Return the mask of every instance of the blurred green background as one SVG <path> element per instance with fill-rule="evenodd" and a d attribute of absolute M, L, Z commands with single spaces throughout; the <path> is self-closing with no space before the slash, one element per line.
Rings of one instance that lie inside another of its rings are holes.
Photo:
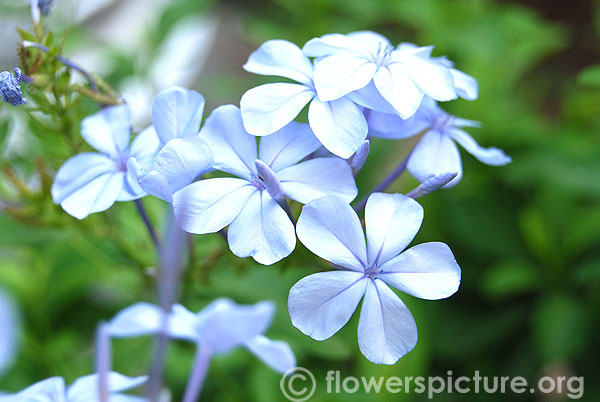
<path fill-rule="evenodd" d="M 314 401 L 426 400 L 426 394 L 326 394 L 325 374 L 329 370 L 340 370 L 342 376 L 385 376 L 454 375 L 523 376 L 533 383 L 542 375 L 585 376 L 585 401 L 600 401 L 600 66 L 600 1 L 393 0 L 260 0 L 249 1 L 183 0 L 158 3 L 152 17 L 143 12 L 144 2 L 135 2 L 125 20 L 115 17 L 126 1 L 111 3 L 80 17 L 73 2 L 58 0 L 56 14 L 47 22 L 55 32 L 67 30 L 66 54 L 103 74 L 106 79 L 138 103 L 137 129 L 145 127 L 151 97 L 168 83 L 185 85 L 200 91 L 207 99 L 206 115 L 220 103 L 238 103 L 243 91 L 270 79 L 245 73 L 241 67 L 250 52 L 267 39 L 283 38 L 301 45 L 309 39 L 326 33 L 371 29 L 386 35 L 393 42 L 409 41 L 422 45 L 435 44 L 434 56 L 447 55 L 460 69 L 479 79 L 481 97 L 473 102 L 461 100 L 442 105 L 453 114 L 482 122 L 483 128 L 469 130 L 481 145 L 502 147 L 515 161 L 505 168 L 487 167 L 463 152 L 464 178 L 457 187 L 422 198 L 426 218 L 415 242 L 442 241 L 450 245 L 463 270 L 460 292 L 445 301 L 425 301 L 401 295 L 417 320 L 420 338 L 415 349 L 393 366 L 374 366 L 359 353 L 356 336 L 358 314 L 336 335 L 323 343 L 312 340 L 291 326 L 286 306 L 288 289 L 300 278 L 327 267 L 298 243 L 293 255 L 269 268 L 234 256 L 218 235 L 195 236 L 195 256 L 187 272 L 180 301 L 195 312 L 217 297 L 229 297 L 242 304 L 273 299 L 279 310 L 267 336 L 289 342 L 298 359 L 298 365 L 312 370 L 318 381 Z M 11 292 L 21 305 L 24 325 L 21 348 L 15 366 L 0 378 L 0 389 L 13 392 L 52 375 L 63 375 L 68 382 L 93 371 L 93 338 L 97 322 L 110 319 L 119 309 L 141 300 L 155 301 L 153 280 L 155 253 L 132 203 L 118 203 L 108 211 L 79 222 L 52 205 L 34 162 L 41 159 L 51 175 L 70 153 L 53 145 L 62 132 L 47 132 L 17 109 L 0 105 L 1 164 L 12 168 L 3 171 L 0 192 L 0 285 Z M 205 401 L 282 401 L 278 375 L 242 349 L 213 361 L 203 395 Z M 357 180 L 363 195 L 404 157 L 412 143 L 374 139 L 369 160 Z M 151 360 L 152 340 L 141 338 L 115 341 L 114 369 L 131 376 L 145 373 Z M 169 348 L 167 383 L 179 401 L 195 354 L 192 345 L 173 343 Z M 490 395 L 469 393 L 459 400 L 564 400 L 566 396 L 531 394 Z M 0 15 L 26 29 L 30 27 L 26 10 L 4 1 Z M 157 199 L 143 199 L 157 225 L 165 223 L 166 205 Z M 406 192 L 417 183 L 406 175 L 389 190 Z M 3 71 L 15 63 L 12 44 L 0 56 Z M 436 400 L 458 400 L 459 394 L 436 395 Z M 127 30 L 138 16 L 135 41 Z M 27 188 L 21 190 L 10 176 L 15 173 Z M 173 36 L 180 26 L 192 26 L 192 31 Z M 198 58 L 176 63 L 190 51 Z M 203 40 L 182 45 L 195 34 Z"/>

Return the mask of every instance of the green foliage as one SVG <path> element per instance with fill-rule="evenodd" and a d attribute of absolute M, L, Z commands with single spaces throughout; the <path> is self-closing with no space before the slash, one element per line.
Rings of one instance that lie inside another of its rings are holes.
<path fill-rule="evenodd" d="M 549 22 L 540 11 L 505 2 L 484 0 L 266 0 L 224 9 L 241 19 L 244 39 L 251 41 L 248 53 L 266 39 L 285 38 L 302 45 L 309 38 L 327 33 L 372 29 L 387 35 L 393 42 L 412 41 L 422 45 L 435 44 L 434 55 L 447 55 L 480 82 L 480 97 L 476 102 L 456 101 L 446 107 L 453 114 L 483 122 L 483 128 L 469 130 L 482 145 L 504 148 L 515 162 L 504 168 L 487 167 L 463 152 L 464 178 L 457 187 L 424 198 L 425 220 L 416 242 L 443 240 L 451 246 L 463 270 L 461 288 L 451 299 L 431 302 L 402 295 L 419 325 L 418 347 L 393 367 L 375 366 L 359 353 L 356 338 L 357 316 L 333 338 L 318 343 L 292 327 L 286 310 L 288 290 L 298 279 L 327 267 L 299 244 L 291 257 L 269 268 L 234 257 L 218 235 L 195 236 L 194 253 L 181 288 L 181 302 L 195 311 L 217 297 L 230 297 L 243 304 L 271 298 L 279 308 L 269 336 L 289 342 L 303 367 L 309 368 L 319 380 L 315 400 L 365 400 L 367 394 L 327 395 L 324 377 L 328 370 L 341 370 L 343 376 L 391 376 L 444 375 L 452 369 L 455 376 L 471 374 L 524 376 L 532 381 L 558 362 L 586 379 L 585 400 L 600 399 L 600 385 L 593 383 L 600 347 L 597 334 L 600 326 L 600 163 L 600 67 L 575 65 L 559 70 L 552 63 L 567 56 L 574 44 L 566 22 Z M 132 204 L 118 203 L 108 211 L 77 222 L 51 203 L 48 180 L 67 157 L 86 148 L 79 135 L 79 122 L 99 106 L 95 101 L 72 90 L 71 72 L 52 57 L 61 53 L 63 38 L 20 32 L 24 40 L 41 41 L 53 49 L 48 56 L 32 49 L 24 56 L 24 71 L 36 78 L 36 85 L 24 87 L 31 104 L 26 111 L 10 109 L 10 113 L 27 113 L 25 152 L 2 156 L 1 164 L 10 166 L 0 181 L 0 194 L 6 214 L 0 215 L 0 285 L 12 291 L 22 306 L 25 330 L 18 362 L 0 381 L 0 389 L 15 390 L 52 375 L 63 375 L 70 381 L 93 370 L 93 336 L 96 324 L 137 300 L 154 301 L 155 254 Z M 218 359 L 211 368 L 205 390 L 206 401 L 281 400 L 279 376 L 241 350 Z M 407 154 L 409 143 L 374 140 L 372 155 L 357 180 L 363 194 Z M 144 374 L 149 366 L 152 343 L 148 338 L 115 341 L 114 368 L 129 375 Z M 208 87 L 199 89 L 207 99 L 239 99 L 242 89 L 269 79 L 246 76 L 239 65 L 239 76 L 224 76 L 218 72 L 203 78 Z M 157 48 L 169 29 L 191 13 L 213 12 L 218 2 L 178 0 L 171 5 L 148 40 Z M 167 381 L 179 401 L 195 353 L 190 345 L 177 343 L 170 345 Z M 136 72 L 135 56 L 114 52 L 119 67 L 106 79 L 112 84 Z M 161 228 L 167 218 L 166 204 L 156 199 L 144 199 L 154 223 Z M 382 394 L 368 400 L 424 400 L 426 396 Z M 404 176 L 389 191 L 407 191 L 417 182 Z M 12 123 L 0 114 L 0 144 L 4 144 Z M 467 394 L 461 400 L 491 400 L 484 395 Z"/>

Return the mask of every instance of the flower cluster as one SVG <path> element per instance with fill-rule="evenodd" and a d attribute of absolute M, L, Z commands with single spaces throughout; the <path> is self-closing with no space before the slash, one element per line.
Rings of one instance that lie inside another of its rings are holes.
<path fill-rule="evenodd" d="M 330 263 L 330 270 L 313 274 L 299 280 L 289 291 L 288 310 L 293 326 L 316 340 L 325 340 L 344 327 L 362 300 L 358 331 L 358 346 L 365 357 L 376 364 L 393 364 L 417 345 L 417 328 L 413 316 L 392 288 L 422 299 L 435 300 L 452 296 L 459 288 L 462 272 L 447 244 L 435 242 L 409 247 L 423 222 L 424 211 L 415 199 L 443 187 L 455 186 L 463 174 L 457 143 L 484 164 L 499 166 L 512 161 L 501 149 L 481 147 L 463 128 L 481 126 L 476 122 L 448 115 L 437 104 L 461 97 L 470 101 L 478 98 L 477 80 L 458 70 L 446 57 L 432 57 L 432 46 L 420 47 L 405 42 L 396 46 L 378 33 L 363 31 L 344 35 L 335 33 L 312 39 L 301 48 L 285 40 L 269 40 L 252 53 L 243 68 L 252 73 L 281 77 L 295 81 L 263 84 L 244 93 L 239 106 L 225 105 L 214 109 L 202 124 L 205 100 L 201 93 L 176 86 L 157 93 L 151 107 L 152 125 L 133 136 L 128 105 L 107 106 L 81 122 L 81 137 L 97 152 L 85 152 L 68 159 L 57 172 L 51 190 L 53 201 L 78 220 L 108 209 L 117 201 L 135 201 L 142 212 L 140 198 L 151 195 L 170 204 L 177 227 L 191 234 L 222 233 L 234 255 L 269 266 L 291 255 L 298 240 L 311 252 Z M 111 338 L 151 335 L 195 342 L 199 356 L 185 401 L 195 399 L 211 357 L 243 346 L 276 371 L 284 372 L 294 367 L 297 362 L 288 344 L 264 337 L 275 309 L 268 301 L 245 307 L 221 298 L 195 315 L 181 305 L 139 303 L 127 308 L 100 328 Z M 421 138 L 396 171 L 353 207 L 349 205 L 358 195 L 355 177 L 367 162 L 371 143 L 379 138 L 399 140 L 417 136 Z M 130 379 L 115 373 L 108 374 L 105 366 L 104 377 L 84 377 L 66 390 L 63 379 L 53 378 L 37 384 L 16 395 L 24 401 L 50 394 L 63 401 L 96 400 L 99 380 L 105 381 L 104 391 L 115 394 L 145 382 L 145 378 Z M 15 105 L 24 104 L 19 85 L 20 71 L 15 68 L 15 76 L 3 71 L 0 76 L 1 99 Z M 405 168 L 422 184 L 406 195 L 382 193 Z M 292 201 L 304 205 L 297 221 L 288 203 Z M 309 122 L 295 121 L 306 107 Z M 43 12 L 52 2 L 34 2 Z M 365 230 L 358 214 L 364 209 Z M 141 213 L 152 234 L 152 224 Z M 119 400 L 139 400 L 123 396 Z"/>
<path fill-rule="evenodd" d="M 280 76 L 294 80 L 300 84 L 282 83 L 266 84 L 250 90 L 244 94 L 241 100 L 241 108 L 245 126 L 249 133 L 262 136 L 272 134 L 293 120 L 309 101 L 308 117 L 311 128 L 326 149 L 334 154 L 347 159 L 361 146 L 370 130 L 361 108 L 394 114 L 406 119 L 414 114 L 425 97 L 440 101 L 448 101 L 461 96 L 471 99 L 476 98 L 477 86 L 475 79 L 454 69 L 446 59 L 431 58 L 432 47 L 419 47 L 402 44 L 396 48 L 384 37 L 373 32 L 357 32 L 346 35 L 332 34 L 310 40 L 302 49 L 289 42 L 281 40 L 268 41 L 252 54 L 244 67 L 247 71 L 259 74 Z"/>
<path fill-rule="evenodd" d="M 273 341 L 263 335 L 271 323 L 276 307 L 270 302 L 260 302 L 254 305 L 239 305 L 228 299 L 218 299 L 196 314 L 179 305 L 173 305 L 171 311 L 165 314 L 158 306 L 146 303 L 138 303 L 123 310 L 107 325 L 107 331 L 110 336 L 120 338 L 163 333 L 172 338 L 194 342 L 210 356 L 226 353 L 237 347 L 244 347 L 273 369 L 282 373 L 296 366 L 296 360 L 290 347 L 284 341 Z"/>

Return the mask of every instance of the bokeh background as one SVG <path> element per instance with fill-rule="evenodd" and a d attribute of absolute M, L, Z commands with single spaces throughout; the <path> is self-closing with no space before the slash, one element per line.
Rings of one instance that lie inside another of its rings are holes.
<path fill-rule="evenodd" d="M 492 0 L 203 0 L 149 1 L 59 0 L 46 25 L 57 33 L 66 32 L 65 55 L 102 75 L 123 94 L 134 110 L 135 125 L 139 130 L 149 123 L 149 105 L 157 91 L 176 84 L 199 90 L 207 99 L 206 115 L 221 103 L 238 103 L 243 91 L 270 79 L 245 73 L 241 67 L 249 54 L 265 40 L 282 37 L 301 45 L 310 38 L 327 33 L 371 29 L 388 36 L 392 42 L 410 41 L 422 45 L 435 44 L 434 55 L 445 55 L 480 82 L 480 98 L 473 102 L 461 100 L 442 105 L 453 114 L 482 122 L 483 128 L 469 130 L 481 145 L 501 147 L 515 160 L 504 168 L 487 167 L 463 152 L 464 177 L 457 187 L 422 198 L 426 220 L 415 242 L 440 241 L 450 244 L 463 270 L 460 292 L 445 301 L 424 301 L 402 295 L 419 324 L 418 346 L 394 366 L 374 366 L 359 353 L 356 337 L 358 313 L 337 335 L 323 342 L 314 341 L 292 327 L 286 310 L 288 289 L 302 277 L 327 267 L 299 244 L 292 256 L 268 268 L 232 255 L 219 235 L 195 236 L 195 252 L 180 293 L 182 303 L 196 311 L 217 297 L 229 297 L 243 304 L 271 298 L 279 307 L 268 337 L 288 341 L 302 366 L 310 369 L 319 381 L 313 401 L 426 400 L 426 394 L 326 394 L 325 372 L 339 369 L 342 376 L 445 376 L 449 369 L 457 376 L 473 374 L 523 376 L 532 382 L 544 375 L 585 376 L 585 401 L 600 401 L 600 66 L 600 2 L 547 0 L 508 1 Z M 78 222 L 52 204 L 35 164 L 42 160 L 50 174 L 69 156 L 55 147 L 60 132 L 48 132 L 14 107 L 0 105 L 0 163 L 4 168 L 0 181 L 0 286 L 17 300 L 22 320 L 21 344 L 14 365 L 0 377 L 0 390 L 15 391 L 55 374 L 70 381 L 93 371 L 93 340 L 97 322 L 110 319 L 118 310 L 139 300 L 154 301 L 155 253 L 132 203 L 118 203 L 108 211 Z M 205 401 L 282 401 L 278 375 L 242 349 L 213 361 L 203 395 Z M 411 147 L 411 141 L 373 140 L 370 158 L 357 179 L 362 195 L 400 162 Z M 7 71 L 16 64 L 17 26 L 27 29 L 31 26 L 26 5 L 4 0 L 0 2 L 0 68 Z M 152 340 L 143 338 L 115 341 L 114 369 L 131 376 L 145 373 L 151 361 Z M 195 354 L 192 345 L 173 343 L 169 348 L 167 383 L 179 401 Z M 565 395 L 490 395 L 470 393 L 459 400 L 564 400 Z M 165 224 L 166 205 L 157 199 L 143 200 L 157 225 Z M 406 175 L 389 190 L 406 192 L 417 183 Z M 441 394 L 435 400 L 458 400 L 458 394 Z M 24 189 L 14 183 L 13 173 L 23 181 Z"/>

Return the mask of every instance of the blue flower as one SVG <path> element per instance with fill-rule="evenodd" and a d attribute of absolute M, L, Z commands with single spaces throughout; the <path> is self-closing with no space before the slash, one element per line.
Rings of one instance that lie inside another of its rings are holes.
<path fill-rule="evenodd" d="M 55 401 L 68 402 L 96 402 L 100 400 L 98 393 L 98 375 L 89 375 L 80 378 L 67 388 L 64 379 L 60 377 L 53 377 L 39 382 L 31 386 L 16 394 L 0 397 L 1 402 Z M 145 402 L 145 398 L 123 394 L 120 392 L 139 386 L 147 381 L 147 377 L 141 377 L 131 378 L 115 372 L 110 372 L 108 376 L 108 387 L 110 395 L 110 400 L 116 400 L 124 402 Z"/>
<path fill-rule="evenodd" d="M 446 244 L 434 242 L 421 244 L 403 251 L 419 230 L 423 217 L 423 209 L 415 200 L 400 194 L 373 193 L 367 203 L 365 213 L 367 243 L 366 242 L 358 215 L 345 201 L 331 195 L 314 201 L 304 207 L 297 224 L 298 238 L 307 248 L 320 257 L 332 262 L 338 270 L 313 274 L 302 279 L 291 288 L 288 301 L 288 308 L 293 325 L 316 340 L 323 340 L 329 338 L 345 325 L 364 296 L 358 328 L 358 341 L 361 352 L 370 361 L 380 364 L 392 364 L 415 347 L 417 340 L 417 327 L 409 310 L 388 285 L 416 297 L 424 299 L 439 299 L 448 297 L 456 292 L 459 286 L 461 273 L 452 253 Z"/>
<path fill-rule="evenodd" d="M 385 37 L 371 31 L 362 31 L 348 34 L 330 34 L 310 40 L 303 48 L 304 55 L 318 58 L 314 70 L 314 84 L 320 99 L 327 101 L 335 100 L 345 95 L 352 94 L 349 98 L 367 108 L 387 112 L 393 111 L 406 119 L 415 113 L 424 95 L 439 101 L 448 101 L 458 97 L 453 74 L 447 64 L 429 57 L 432 47 L 419 47 L 401 46 L 395 49 Z"/>
<path fill-rule="evenodd" d="M 99 152 L 98 153 L 88 152 L 79 154 L 66 161 L 57 173 L 51 191 L 54 202 L 61 205 L 66 212 L 78 219 L 83 219 L 90 214 L 106 210 L 116 201 L 128 201 L 140 198 L 146 195 L 135 179 L 135 174 L 128 167 L 128 159 L 133 156 L 140 165 L 149 169 L 159 146 L 159 140 L 154 130 L 148 129 L 141 132 L 130 145 L 130 111 L 126 105 L 106 108 L 83 120 L 81 126 L 82 136 L 87 143 Z"/>
<path fill-rule="evenodd" d="M 9 103 L 14 106 L 20 106 L 26 104 L 26 99 L 22 97 L 20 85 L 22 75 L 20 69 L 16 68 L 14 70 L 14 75 L 7 71 L 0 72 L 0 100 Z"/>
<path fill-rule="evenodd" d="M 252 305 L 239 305 L 228 299 L 218 299 L 196 314 L 179 305 L 174 305 L 167 317 L 166 335 L 176 339 L 182 339 L 197 343 L 199 348 L 205 348 L 210 351 L 210 355 L 224 354 L 238 347 L 244 347 L 276 371 L 284 372 L 296 366 L 296 361 L 293 353 L 288 344 L 282 341 L 273 341 L 263 335 L 270 325 L 275 309 L 273 303 L 265 301 Z M 162 329 L 162 311 L 158 306 L 147 303 L 137 303 L 121 311 L 108 323 L 107 330 L 112 337 L 130 337 L 160 333 Z"/>
<path fill-rule="evenodd" d="M 448 68 L 453 78 L 454 85 L 457 95 L 462 98 L 469 100 L 475 100 L 478 96 L 478 83 L 473 77 L 465 73 L 454 68 L 454 63 L 444 56 L 432 58 L 431 53 L 434 47 L 430 46 L 420 48 L 412 43 L 404 42 L 397 46 L 397 50 L 407 51 L 419 49 L 417 55 L 427 60 L 439 63 Z"/>
<path fill-rule="evenodd" d="M 56 0 L 38 0 L 38 6 L 42 14 L 48 16 L 55 1 Z"/>
<path fill-rule="evenodd" d="M 2 324 L 0 327 L 0 376 L 12 363 L 18 349 L 18 344 L 20 325 L 20 320 L 16 305 L 10 296 L 0 289 L 0 317 L 2 317 Z"/>
<path fill-rule="evenodd" d="M 279 76 L 291 79 L 299 83 L 272 83 L 259 86 L 248 91 L 243 95 L 240 103 L 244 125 L 249 134 L 261 136 L 269 135 L 281 129 L 291 122 L 309 102 L 308 119 L 311 129 L 324 147 L 334 154 L 343 158 L 349 158 L 361 145 L 365 139 L 368 131 L 366 122 L 358 106 L 347 98 L 339 97 L 325 101 L 318 96 L 313 83 L 313 64 L 295 44 L 282 40 L 271 40 L 264 43 L 258 50 L 251 54 L 244 67 L 247 71 L 258 74 Z"/>
<path fill-rule="evenodd" d="M 201 175 L 210 169 L 213 163 L 212 153 L 207 144 L 198 137 L 205 101 L 202 95 L 195 91 L 179 87 L 173 87 L 160 92 L 154 99 L 151 111 L 153 126 L 148 130 L 154 130 L 160 141 L 161 148 L 154 159 L 149 170 L 145 170 L 134 157 L 130 159 L 128 165 L 130 169 L 135 175 L 142 189 L 149 194 L 170 202 L 175 192 L 191 183 Z"/>
<path fill-rule="evenodd" d="M 392 115 L 373 111 L 367 112 L 371 136 L 392 139 L 403 139 L 425 132 L 423 136 L 409 157 L 407 169 L 418 181 L 423 182 L 434 176 L 445 173 L 456 172 L 457 176 L 444 187 L 451 187 L 458 183 L 462 176 L 462 167 L 461 158 L 455 142 L 459 144 L 468 152 L 483 163 L 493 166 L 501 166 L 509 163 L 513 160 L 501 150 L 493 147 L 483 148 L 467 133 L 461 127 L 480 127 L 480 123 L 452 116 L 443 111 L 431 98 L 425 98 L 416 114 L 405 120 L 396 115 Z"/>
<path fill-rule="evenodd" d="M 328 194 L 336 195 L 349 202 L 357 196 L 357 190 L 351 169 L 346 161 L 338 158 L 318 158 L 301 161 L 319 148 L 320 144 L 306 124 L 292 123 L 272 135 L 261 138 L 259 153 L 256 138 L 245 131 L 239 109 L 231 104 L 218 108 L 210 115 L 201 131 L 200 136 L 210 147 L 214 156 L 214 168 L 238 177 L 213 178 L 196 182 L 178 191 L 173 197 L 173 206 L 176 219 L 180 227 L 187 232 L 201 234 L 217 232 L 229 224 L 228 240 L 231 251 L 238 257 L 252 256 L 258 263 L 270 265 L 292 253 L 296 243 L 294 226 L 285 210 L 283 195 L 304 204 Z"/>

